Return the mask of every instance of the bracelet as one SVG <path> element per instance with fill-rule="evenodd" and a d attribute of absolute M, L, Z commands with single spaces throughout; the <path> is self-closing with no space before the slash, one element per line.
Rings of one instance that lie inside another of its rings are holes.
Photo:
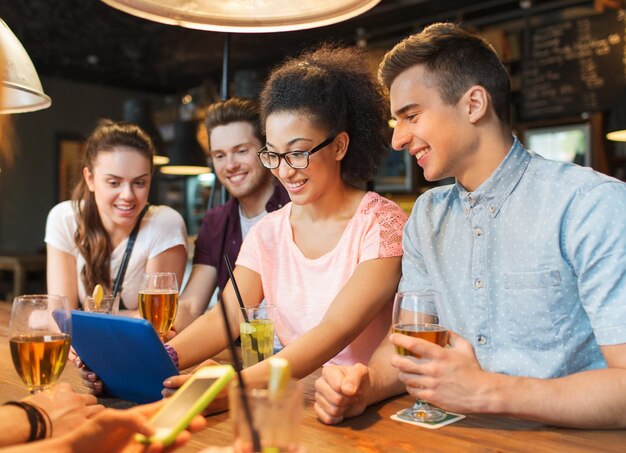
<path fill-rule="evenodd" d="M 30 433 L 27 442 L 30 442 L 46 438 L 47 432 L 47 426 L 46 419 L 50 422 L 49 415 L 39 408 L 29 403 L 18 401 L 10 401 L 3 404 L 4 405 L 9 405 L 19 407 L 23 409 L 26 412 L 30 426 Z M 50 427 L 52 428 L 51 422 Z"/>
<path fill-rule="evenodd" d="M 47 437 L 53 437 L 53 425 L 51 419 L 49 415 L 45 410 L 38 406 L 34 406 L 45 418 L 47 422 L 48 423 L 44 425 L 48 427 L 46 431 L 48 432 L 44 431 L 44 438 Z"/>
<path fill-rule="evenodd" d="M 177 368 L 179 367 L 179 360 L 177 351 L 170 345 L 168 344 L 164 344 L 164 346 L 169 356 Z"/>

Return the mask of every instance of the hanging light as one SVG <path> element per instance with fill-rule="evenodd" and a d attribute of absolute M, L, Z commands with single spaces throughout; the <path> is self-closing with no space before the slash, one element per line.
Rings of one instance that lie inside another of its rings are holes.
<path fill-rule="evenodd" d="M 23 46 L 4 21 L 0 18 L 0 46 L 5 59 L 4 73 L 0 73 L 0 79 L 3 91 L 1 98 L 0 113 L 8 114 L 34 111 L 46 108 L 51 105 L 51 98 L 44 93 L 37 73 L 31 60 Z"/>
<path fill-rule="evenodd" d="M 164 145 L 162 137 L 158 129 L 153 120 L 152 110 L 150 101 L 146 99 L 131 98 L 125 101 L 123 107 L 123 120 L 137 125 L 149 135 L 153 142 L 156 152 L 153 161 L 154 165 L 160 166 L 169 163 L 169 158 L 164 153 Z"/>
<path fill-rule="evenodd" d="M 327 25 L 346 20 L 366 12 L 380 2 L 379 0 L 192 0 L 101 0 L 106 4 L 130 14 L 153 21 L 190 28 L 214 31 L 248 33 L 289 31 L 313 28 Z"/>
<path fill-rule="evenodd" d="M 197 130 L 197 125 L 196 121 L 179 119 L 175 124 L 174 135 L 174 140 L 172 144 L 168 149 L 169 163 L 160 168 L 161 173 L 173 175 L 198 175 L 210 172 L 205 155 L 196 138 Z"/>

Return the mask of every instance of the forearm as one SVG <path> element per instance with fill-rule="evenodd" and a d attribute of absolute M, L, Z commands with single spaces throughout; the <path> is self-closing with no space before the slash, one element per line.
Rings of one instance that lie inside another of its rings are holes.
<path fill-rule="evenodd" d="M 301 378 L 308 375 L 322 366 L 332 359 L 357 338 L 378 315 L 383 317 L 381 323 L 386 323 L 385 328 L 389 325 L 391 314 L 391 304 L 400 274 L 400 258 L 386 258 L 366 261 L 359 265 L 348 282 L 344 286 L 332 302 L 320 324 L 308 331 L 278 354 L 290 361 L 294 376 Z"/>
<path fill-rule="evenodd" d="M 353 340 L 356 334 L 350 330 L 345 330 L 345 323 L 325 322 L 307 332 L 282 350 L 276 355 L 289 360 L 291 367 L 292 375 L 297 378 L 304 378 L 318 369 L 334 357 Z M 258 381 L 267 380 L 268 366 L 264 361 L 250 368 L 247 373 L 252 381 Z"/>
<path fill-rule="evenodd" d="M 71 442 L 71 438 L 67 435 L 60 438 L 54 438 L 38 442 L 35 444 L 28 444 L 18 445 L 2 450 L 3 453 L 32 453 L 35 451 L 44 451 L 47 453 L 75 453 Z"/>
<path fill-rule="evenodd" d="M 179 365 L 179 369 L 186 369 L 214 356 L 223 350 L 228 346 L 225 333 L 224 322 L 220 311 L 217 307 L 198 318 L 184 330 L 174 337 L 168 344 L 172 346 L 176 351 L 178 355 Z"/>
<path fill-rule="evenodd" d="M 2 420 L 0 427 L 0 448 L 27 442 L 30 431 L 30 425 L 26 413 L 22 408 L 15 406 L 2 406 L 0 409 L 0 420 Z"/>
<path fill-rule="evenodd" d="M 174 323 L 175 329 L 179 332 L 189 326 L 193 321 L 204 313 L 216 288 L 217 280 L 217 269 L 211 266 L 200 264 L 195 264 L 192 269 L 187 285 L 179 300 L 179 306 L 177 315 Z"/>
<path fill-rule="evenodd" d="M 176 274 L 178 284 L 181 285 L 183 281 L 187 258 L 187 253 L 185 247 L 182 245 L 177 245 L 166 250 L 147 261 L 145 272 L 147 273 L 162 272 L 172 272 Z"/>
<path fill-rule="evenodd" d="M 216 307 L 199 317 L 179 334 L 174 337 L 169 343 L 176 351 L 178 355 L 179 369 L 185 369 L 211 358 L 226 348 L 228 343 L 222 308 Z M 239 323 L 242 316 L 236 299 L 223 297 L 233 339 L 237 338 L 239 334 Z"/>
<path fill-rule="evenodd" d="M 390 358 L 394 351 L 393 346 L 386 337 L 373 355 L 368 365 L 368 370 L 370 381 L 370 387 L 366 396 L 367 405 L 370 405 L 390 397 L 401 394 L 406 392 L 405 384 L 400 381 L 398 377 L 398 370 L 390 364 Z"/>
<path fill-rule="evenodd" d="M 497 413 L 514 417 L 532 420 L 553 425 L 589 429 L 609 429 L 626 427 L 626 370 L 610 368 L 606 369 L 587 371 L 556 379 L 538 379 L 518 377 L 489 373 L 489 385 L 483 386 L 486 390 L 483 395 L 485 407 L 477 407 L 477 412 Z"/>
<path fill-rule="evenodd" d="M 210 297 L 210 296 L 203 300 L 198 297 L 185 297 L 179 301 L 179 304 L 174 324 L 176 331 L 179 332 L 183 330 L 193 323 L 198 318 L 205 313 Z"/>
<path fill-rule="evenodd" d="M 178 307 L 174 324 L 174 329 L 179 333 L 193 323 L 193 321 L 199 316 L 194 316 L 190 309 L 189 305 L 185 304 L 180 301 Z"/>

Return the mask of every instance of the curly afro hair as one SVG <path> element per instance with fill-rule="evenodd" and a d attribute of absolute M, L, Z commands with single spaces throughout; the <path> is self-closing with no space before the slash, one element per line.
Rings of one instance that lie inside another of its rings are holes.
<path fill-rule="evenodd" d="M 326 43 L 318 48 L 286 61 L 271 72 L 260 96 L 260 110 L 263 125 L 269 115 L 282 112 L 304 112 L 309 115 L 314 126 L 327 129 L 330 136 L 345 131 L 350 137 L 348 150 L 340 165 L 343 178 L 350 181 L 371 179 L 376 173 L 383 159 L 388 152 L 388 134 L 387 130 L 388 104 L 384 89 L 369 69 L 366 52 L 354 47 L 339 47 Z"/>

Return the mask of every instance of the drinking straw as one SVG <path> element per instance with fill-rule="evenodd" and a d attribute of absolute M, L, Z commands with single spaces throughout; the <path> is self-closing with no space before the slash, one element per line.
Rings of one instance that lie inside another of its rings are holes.
<path fill-rule="evenodd" d="M 235 350 L 234 344 L 234 340 L 230 326 L 227 313 L 226 306 L 222 297 L 218 297 L 226 328 L 228 344 L 233 360 L 238 379 L 239 387 L 239 393 L 246 420 L 250 428 L 254 453 L 261 451 L 259 435 L 254 427 L 252 419 L 252 414 L 250 408 L 243 376 L 241 372 L 242 367 Z M 244 306 L 234 278 L 228 257 L 224 253 L 224 259 L 226 260 L 231 280 L 233 284 L 240 306 Z"/>
<path fill-rule="evenodd" d="M 240 293 L 238 287 L 234 278 L 232 266 L 229 258 L 225 252 L 223 256 L 226 263 L 227 268 L 228 272 L 230 278 L 233 283 L 233 285 L 236 295 L 238 301 L 246 323 L 250 322 L 248 317 L 246 308 L 244 304 Z"/>
<path fill-rule="evenodd" d="M 234 288 L 239 305 L 243 314 L 244 320 L 246 323 L 250 323 L 246 308 L 243 302 L 242 298 L 235 280 L 231 263 L 229 258 L 225 252 L 223 257 L 226 264 L 229 276 Z M 258 346 L 258 342 L 254 335 L 250 333 L 251 347 L 256 354 L 257 358 L 257 362 L 261 360 L 260 352 Z"/>

